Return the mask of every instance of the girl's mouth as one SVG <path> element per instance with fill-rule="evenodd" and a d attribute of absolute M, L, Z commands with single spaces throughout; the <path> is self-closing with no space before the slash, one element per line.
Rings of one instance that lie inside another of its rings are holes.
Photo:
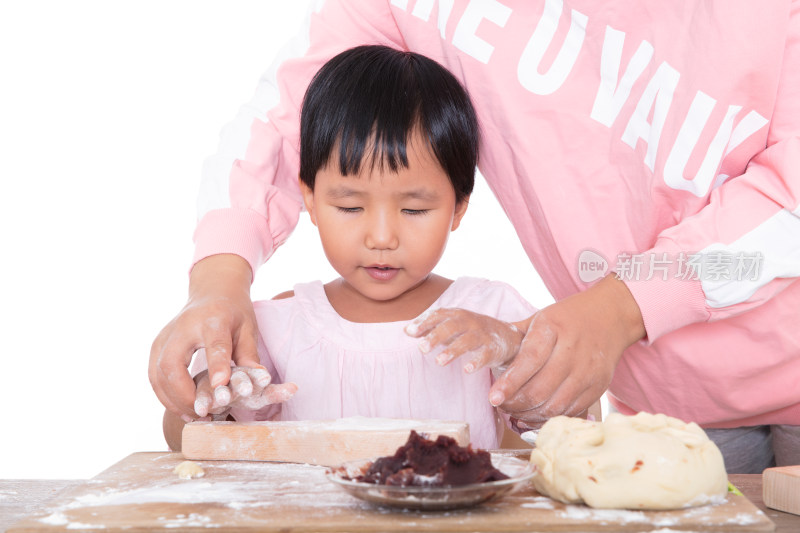
<path fill-rule="evenodd" d="M 389 266 L 383 265 L 373 265 L 371 266 L 365 267 L 366 272 L 374 279 L 378 281 L 388 281 L 392 279 L 396 276 L 400 269 Z"/>

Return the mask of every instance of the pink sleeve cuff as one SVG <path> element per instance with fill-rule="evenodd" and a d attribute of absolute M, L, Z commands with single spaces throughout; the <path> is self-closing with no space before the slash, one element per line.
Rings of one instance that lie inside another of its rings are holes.
<path fill-rule="evenodd" d="M 233 208 L 211 210 L 205 214 L 199 222 L 194 234 L 195 250 L 192 266 L 202 259 L 212 255 L 228 253 L 238 255 L 245 259 L 250 265 L 253 277 L 259 267 L 267 260 L 274 250 L 274 244 L 268 228 L 266 218 L 256 212 L 249 209 Z"/>
<path fill-rule="evenodd" d="M 663 335 L 692 323 L 709 321 L 710 314 L 706 307 L 705 295 L 699 280 L 682 279 L 674 276 L 667 276 L 666 280 L 661 276 L 654 276 L 648 280 L 643 277 L 632 279 L 621 278 L 626 284 L 638 305 L 642 314 L 647 335 L 646 342 L 651 343 Z"/>

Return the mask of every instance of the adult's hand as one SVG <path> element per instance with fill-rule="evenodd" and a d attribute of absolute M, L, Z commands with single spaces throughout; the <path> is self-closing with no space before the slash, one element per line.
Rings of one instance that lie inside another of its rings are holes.
<path fill-rule="evenodd" d="M 230 364 L 232 360 L 239 366 L 266 370 L 259 362 L 257 351 L 257 327 L 249 291 L 252 274 L 248 263 L 241 257 L 229 254 L 209 256 L 197 263 L 191 271 L 188 302 L 175 318 L 166 325 L 156 338 L 151 348 L 149 367 L 149 379 L 158 398 L 167 409 L 187 421 L 198 417 L 194 410 L 196 387 L 188 371 L 192 356 L 197 349 L 205 348 L 211 387 L 227 385 L 231 375 Z"/>
<path fill-rule="evenodd" d="M 517 419 L 521 428 L 537 428 L 554 415 L 576 416 L 589 408 L 604 392 L 610 383 L 615 368 L 625 349 L 646 335 L 640 310 L 625 284 L 612 273 L 587 290 L 550 305 L 534 315 L 529 325 L 518 354 L 490 389 L 489 401 Z"/>

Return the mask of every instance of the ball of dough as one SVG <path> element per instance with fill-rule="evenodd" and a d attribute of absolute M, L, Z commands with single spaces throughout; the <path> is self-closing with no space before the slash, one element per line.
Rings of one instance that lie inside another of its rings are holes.
<path fill-rule="evenodd" d="M 173 471 L 180 479 L 187 479 L 203 477 L 205 473 L 203 469 L 195 462 L 186 460 L 182 462 L 178 465 L 177 465 Z"/>
<path fill-rule="evenodd" d="M 662 510 L 682 508 L 723 501 L 727 492 L 727 477 L 721 452 L 696 423 L 689 423 L 661 414 L 652 414 L 641 412 L 631 417 L 612 412 L 603 423 L 561 416 L 550 419 L 540 430 L 530 460 L 538 468 L 538 475 L 533 478 L 534 485 L 540 493 L 566 503 L 585 503 L 591 507 Z"/>

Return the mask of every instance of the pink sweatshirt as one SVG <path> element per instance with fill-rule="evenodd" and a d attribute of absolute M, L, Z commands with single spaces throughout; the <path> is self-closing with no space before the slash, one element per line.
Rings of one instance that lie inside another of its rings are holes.
<path fill-rule="evenodd" d="M 643 314 L 648 338 L 626 350 L 609 389 L 611 401 L 622 411 L 661 412 L 713 428 L 776 423 L 800 424 L 800 189 L 800 1 L 704 0 L 567 0 L 327 0 L 311 14 L 307 28 L 285 50 L 279 64 L 264 75 L 252 101 L 224 131 L 219 153 L 206 162 L 200 197 L 195 261 L 216 253 L 235 253 L 247 259 L 255 271 L 288 236 L 297 222 L 302 203 L 297 185 L 299 108 L 305 88 L 316 70 L 335 53 L 360 44 L 382 44 L 426 54 L 449 68 L 469 90 L 480 117 L 483 139 L 479 168 L 509 216 L 535 268 L 557 300 L 585 289 L 605 271 L 616 270 L 631 290 Z"/>

